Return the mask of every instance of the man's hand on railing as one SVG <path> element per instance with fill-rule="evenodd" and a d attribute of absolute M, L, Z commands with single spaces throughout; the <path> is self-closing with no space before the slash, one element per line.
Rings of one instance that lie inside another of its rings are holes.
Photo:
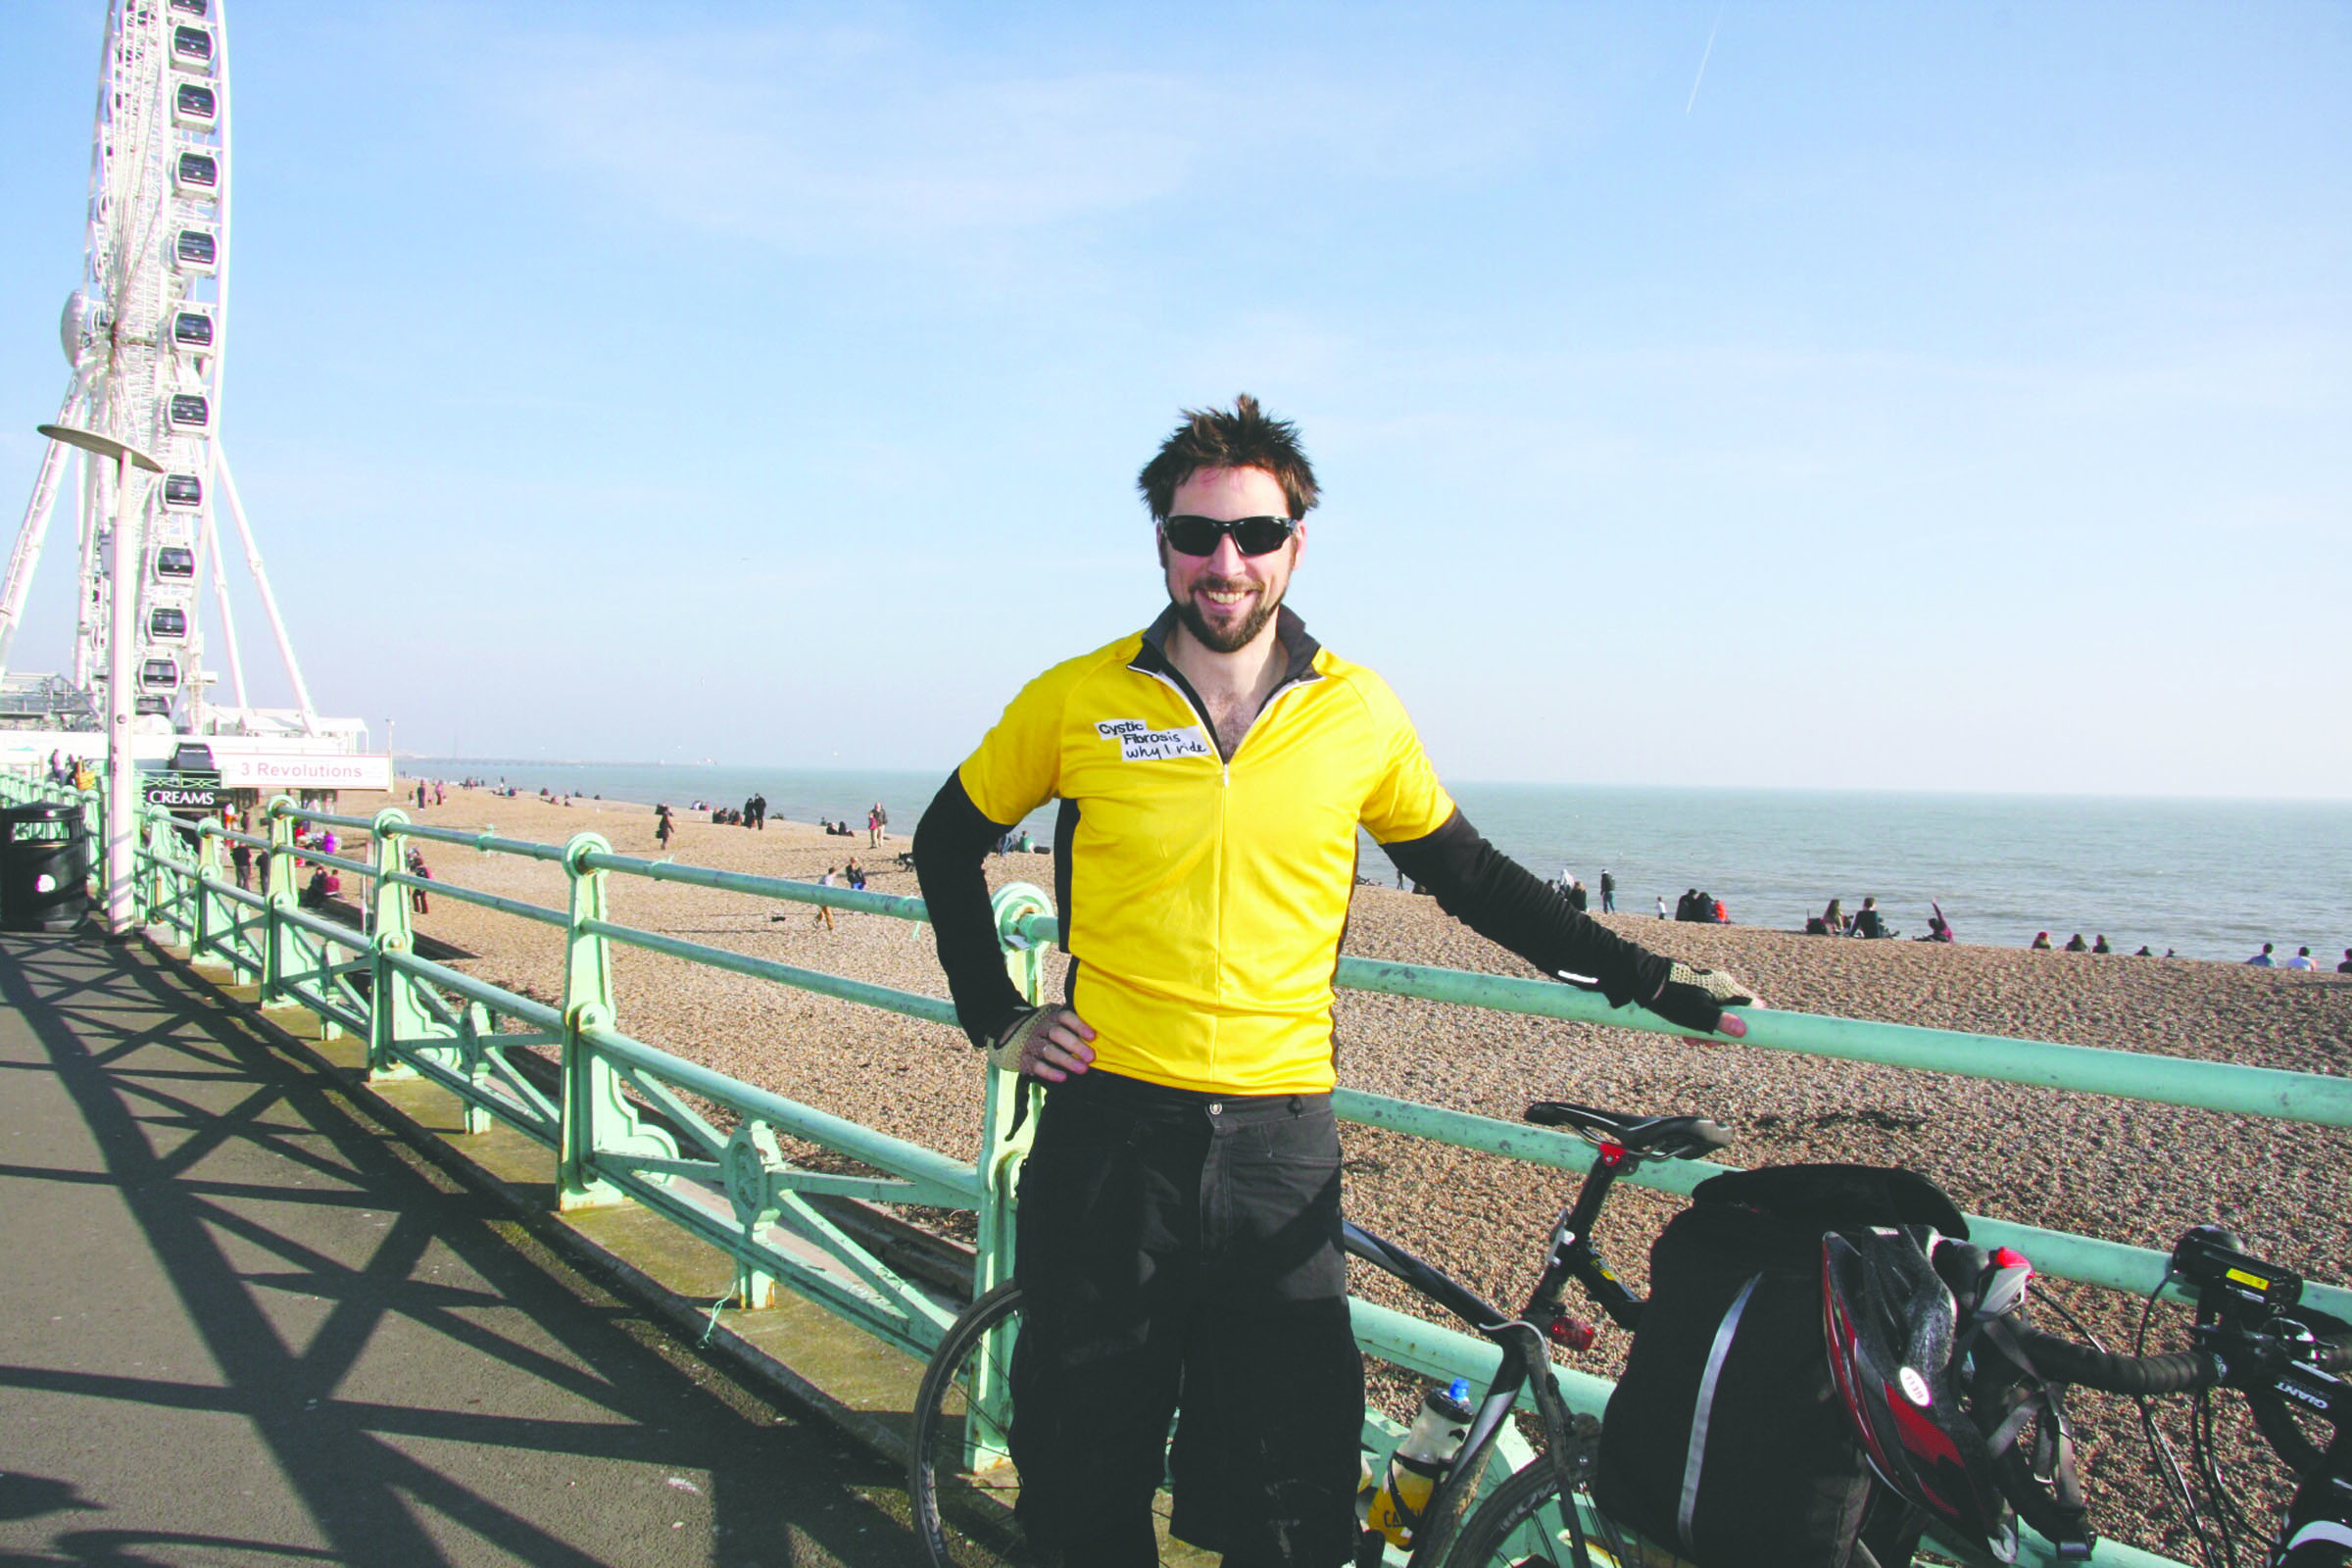
<path fill-rule="evenodd" d="M 1723 1011 L 1727 1007 L 1768 1005 L 1733 976 L 1721 971 L 1698 969 L 1676 960 L 1658 996 L 1647 1004 L 1648 1009 L 1667 1020 L 1696 1030 L 1738 1038 L 1745 1034 L 1745 1022 Z"/>

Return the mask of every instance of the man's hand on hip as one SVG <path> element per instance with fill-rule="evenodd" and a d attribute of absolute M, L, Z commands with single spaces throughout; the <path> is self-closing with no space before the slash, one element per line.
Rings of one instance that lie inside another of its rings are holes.
<path fill-rule="evenodd" d="M 1003 1070 L 1024 1074 L 1047 1083 L 1059 1083 L 1089 1070 L 1095 1055 L 1091 1043 L 1097 1032 L 1073 1010 L 1062 1005 L 1038 1008 L 1015 1020 L 988 1054 L 992 1064 Z"/>

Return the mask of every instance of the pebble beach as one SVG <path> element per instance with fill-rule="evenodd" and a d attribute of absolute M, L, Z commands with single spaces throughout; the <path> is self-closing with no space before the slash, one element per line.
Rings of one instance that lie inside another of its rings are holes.
<path fill-rule="evenodd" d="M 1734 1131 L 1725 1161 L 1744 1165 L 1834 1159 L 1909 1166 L 1935 1177 L 1967 1211 L 2162 1249 L 2196 1222 L 2230 1225 L 2258 1255 L 2342 1285 L 2352 1234 L 2352 1142 L 2340 1131 L 1658 1035 L 1343 993 L 1335 1016 L 1344 1085 L 1509 1119 L 1532 1098 L 1566 1099 L 1636 1114 L 1705 1113 Z M 1686 925 L 1620 913 L 1603 922 L 1658 952 L 1737 974 L 1775 1007 L 2336 1075 L 2352 1070 L 2352 975 L 2255 969 L 2229 963 L 1822 938 L 1755 928 Z M 615 956 L 620 1028 L 646 1043 L 913 1142 L 969 1158 L 977 1137 L 981 1069 L 960 1032 L 626 948 Z M 1573 1177 L 1351 1125 L 1344 1129 L 1349 1213 L 1496 1298 L 1517 1302 Z M 851 839 L 772 818 L 763 832 L 711 823 L 672 802 L 683 831 L 666 852 L 656 849 L 650 808 L 616 802 L 553 803 L 452 788 L 444 806 L 401 808 L 423 824 L 549 843 L 594 831 L 619 853 L 804 880 L 857 858 L 875 892 L 914 894 L 914 876 L 897 863 L 912 822 L 869 850 L 859 801 L 837 808 L 860 824 Z M 612 917 L 621 924 L 928 995 L 945 996 L 928 926 L 837 910 L 829 930 L 805 906 L 615 877 Z M 2099 1531 L 2176 1556 L 2195 1550 L 2155 1476 L 2130 1405 L 2086 1394 L 2076 1398 Z M 1446 917 L 1430 899 L 1369 885 L 1356 893 L 1345 950 L 1351 955 L 1525 976 L 1533 969 Z M 562 989 L 561 941 L 553 930 L 438 896 L 418 928 L 474 956 L 457 965 L 507 988 L 553 1001 Z M 445 845 L 424 846 L 436 880 L 561 908 L 560 867 Z M 1622 1187 L 1603 1215 L 1598 1244 L 1638 1292 L 1644 1287 L 1646 1246 L 1683 1200 Z M 2129 1348 L 2140 1303 L 2057 1281 L 2051 1291 L 2120 1348 Z M 2221 1403 L 2239 1481 L 2273 1496 L 2282 1476 L 2229 1396 Z M 1053 885 L 1051 858 L 1009 855 L 989 861 L 990 881 Z M 1582 1365 L 1613 1375 L 1626 1336 L 1609 1330 Z M 2160 1308 L 2150 1348 L 2177 1348 L 2185 1313 Z M 1384 1277 L 1358 1265 L 1357 1289 L 1396 1306 L 1411 1305 Z M 386 799 L 347 793 L 335 810 L 366 816 Z"/>

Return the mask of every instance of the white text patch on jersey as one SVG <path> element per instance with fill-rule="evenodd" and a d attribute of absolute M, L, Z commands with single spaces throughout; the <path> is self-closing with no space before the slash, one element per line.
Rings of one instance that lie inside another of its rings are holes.
<path fill-rule="evenodd" d="M 1141 720 L 1105 720 L 1097 723 L 1098 733 L 1105 739 L 1117 738 L 1125 760 L 1159 760 L 1185 757 L 1213 755 L 1202 731 L 1197 727 L 1152 730 Z"/>

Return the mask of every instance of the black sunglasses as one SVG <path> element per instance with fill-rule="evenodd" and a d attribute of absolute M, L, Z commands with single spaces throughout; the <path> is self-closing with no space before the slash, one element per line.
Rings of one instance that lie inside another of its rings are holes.
<path fill-rule="evenodd" d="M 1219 519 L 1194 514 L 1176 514 L 1163 519 L 1159 529 L 1171 548 L 1186 556 L 1203 558 L 1214 554 L 1220 538 L 1230 534 L 1243 557 L 1260 557 L 1278 549 L 1291 537 L 1297 525 L 1291 517 L 1273 515 L 1254 515 L 1232 519 Z"/>

